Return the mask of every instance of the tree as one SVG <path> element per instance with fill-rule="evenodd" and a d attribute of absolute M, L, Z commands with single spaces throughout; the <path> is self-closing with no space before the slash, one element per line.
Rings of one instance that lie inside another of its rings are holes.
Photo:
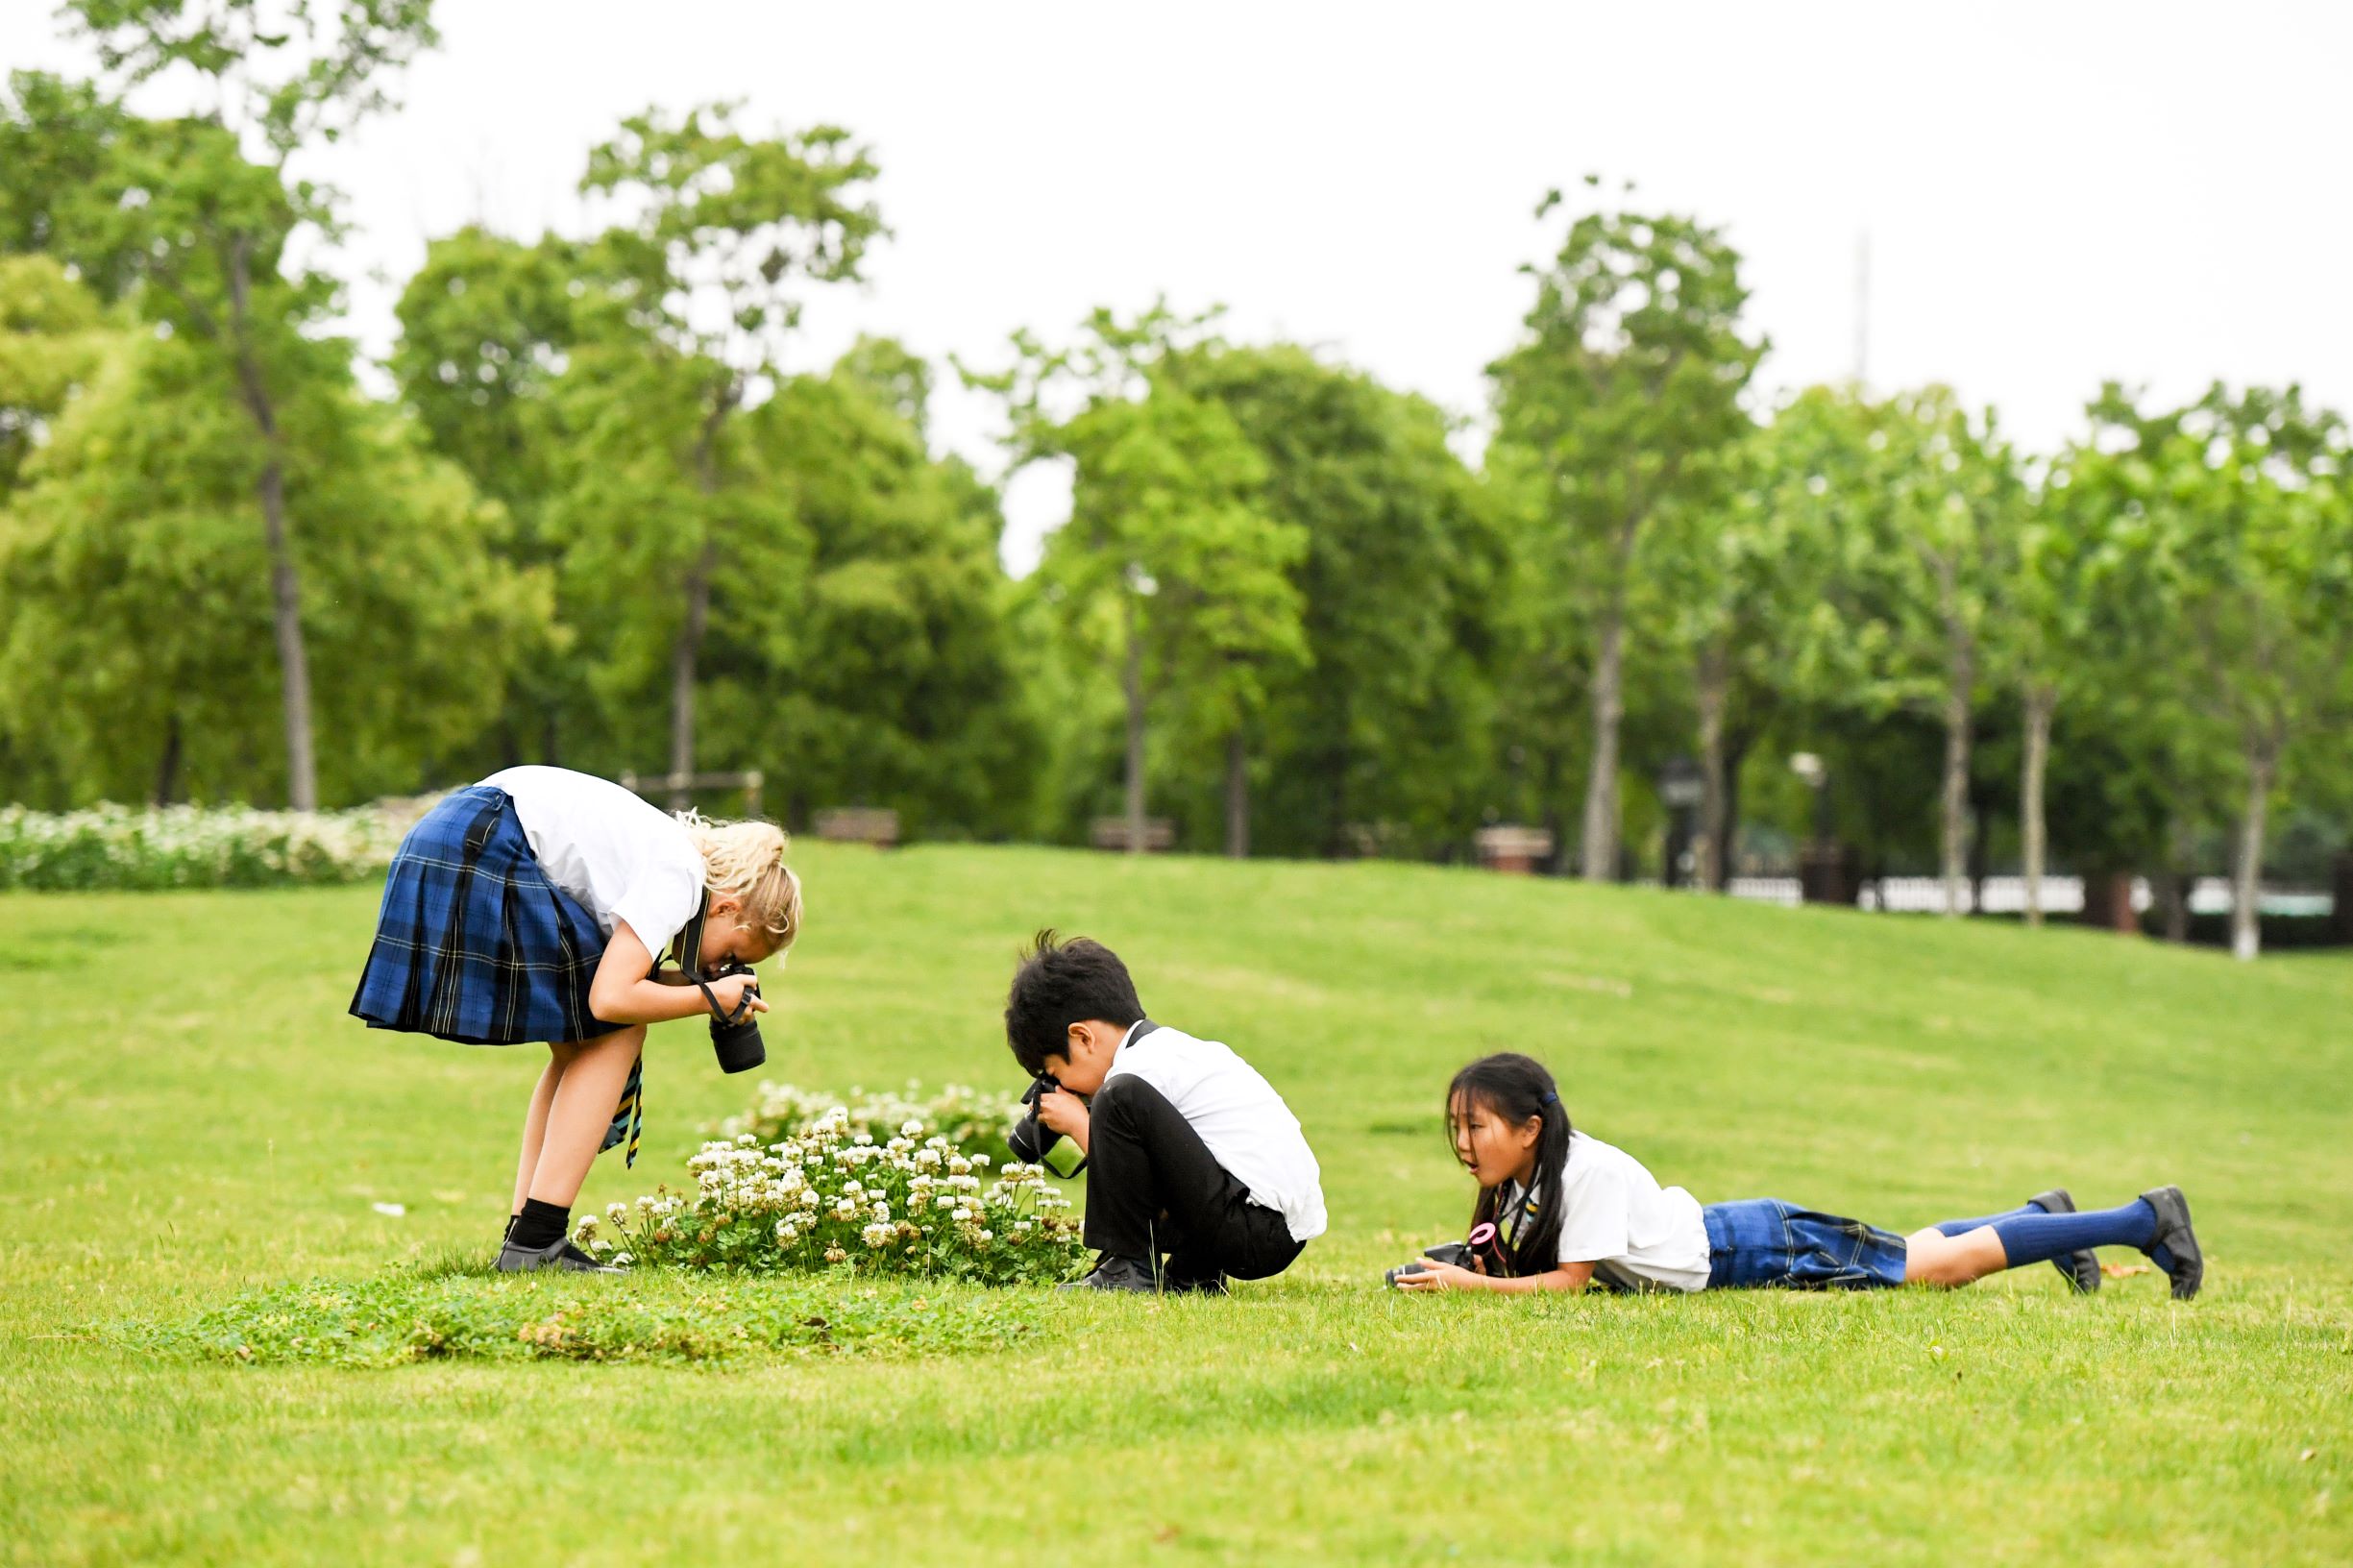
<path fill-rule="evenodd" d="M 503 544 L 518 568 L 558 571 L 571 544 L 551 515 L 571 465 L 565 450 L 576 438 L 561 418 L 558 393 L 568 369 L 584 349 L 612 341 L 625 355 L 644 338 L 629 322 L 622 285 L 636 286 L 609 248 L 549 235 L 527 244 L 471 227 L 430 242 L 425 263 L 404 287 L 396 309 L 402 331 L 389 364 L 403 396 L 436 451 L 464 470 L 482 493 L 502 502 L 512 523 Z M 558 615 L 550 644 L 523 662 L 483 762 L 494 768 L 533 759 L 550 763 L 595 750 L 602 741 L 578 626 L 569 615 Z"/>
<path fill-rule="evenodd" d="M 2022 520 L 2000 605 L 1999 652 L 2020 696 L 2022 734 L 2020 807 L 2026 923 L 2041 925 L 2047 845 L 2047 785 L 2053 723 L 2060 708 L 2129 684 L 2120 676 L 2158 655 L 2154 645 L 2170 633 L 2159 612 L 2160 584 L 2133 567 L 2137 557 L 2127 541 L 2145 525 L 2125 474 L 2096 439 L 2070 445 L 2047 468 Z"/>
<path fill-rule="evenodd" d="M 46 109 L 67 114 L 77 131 L 52 173 L 83 169 L 86 183 L 42 204 L 49 248 L 110 282 L 135 282 L 139 308 L 161 327 L 222 356 L 234 374 L 223 384 L 249 421 L 262 453 L 253 482 L 264 531 L 291 804 L 302 811 L 318 804 L 310 678 L 297 553 L 287 529 L 285 403 L 299 380 L 331 374 L 342 348 L 306 336 L 329 311 L 334 291 L 326 277 L 306 269 L 283 273 L 289 240 L 304 229 L 331 238 L 337 229 L 333 192 L 289 176 L 289 163 L 307 144 L 333 140 L 367 114 L 388 106 L 384 81 L 435 40 L 428 0 L 351 0 L 326 15 L 308 0 L 69 0 L 63 12 L 95 48 L 109 78 L 124 91 L 166 74 L 192 74 L 208 85 L 211 108 L 184 120 L 142 121 L 112 117 L 89 93 L 20 94 L 17 120 Z"/>
<path fill-rule="evenodd" d="M 2235 752 L 2241 799 L 2234 847 L 2232 945 L 2238 958 L 2252 959 L 2260 951 L 2259 898 L 2268 805 L 2299 746 L 2326 745 L 2353 703 L 2353 502 L 2344 487 L 2351 452 L 2345 425 L 2335 413 L 2307 406 L 2298 388 L 2229 391 L 2218 383 L 2196 404 L 2169 415 L 2142 416 L 2131 399 L 2112 393 L 2097 408 L 2098 416 L 2131 436 L 2125 472 L 2144 501 L 2150 525 L 2142 543 L 2167 590 L 2183 656 L 2173 671 L 2186 695 L 2183 710 L 2200 716 Z"/>
<path fill-rule="evenodd" d="M 119 347 L 121 333 L 110 329 L 94 295 L 49 257 L 0 255 L 0 506 L 15 487 L 25 463 L 71 399 L 99 369 L 109 351 Z"/>
<path fill-rule="evenodd" d="M 1532 474 L 1554 534 L 1535 569 L 1559 597 L 1573 599 L 1590 636 L 1592 739 L 1581 850 L 1581 873 L 1596 881 L 1615 875 L 1620 823 L 1618 781 L 1629 588 L 1643 534 L 1655 519 L 1678 506 L 1703 506 L 1721 487 L 1721 456 L 1748 427 L 1739 400 L 1765 347 L 1741 336 L 1739 257 L 1717 232 L 1685 217 L 1619 210 L 1577 217 L 1554 259 L 1532 272 L 1538 285 L 1521 344 L 1488 368 L 1496 389 L 1497 443 Z M 1556 190 L 1536 208 L 1539 220 L 1562 201 Z"/>
<path fill-rule="evenodd" d="M 1051 352 L 1025 331 L 1015 334 L 1016 362 L 1003 373 L 965 377 L 1005 399 L 1015 463 L 1064 457 L 1075 463 L 1071 519 L 1049 539 L 1041 573 L 1069 635 L 1081 642 L 1108 645 L 1116 663 L 1125 712 L 1125 811 L 1131 853 L 1145 848 L 1147 717 L 1156 696 L 1173 690 L 1230 738 L 1264 704 L 1266 667 L 1303 658 L 1299 598 L 1288 575 L 1307 546 L 1301 530 L 1266 515 L 1261 497 L 1265 466 L 1223 406 L 1187 393 L 1171 355 L 1199 345 L 1210 317 L 1179 319 L 1162 304 L 1125 324 L 1098 308 L 1074 345 Z M 1229 741 L 1229 802 L 1247 762 Z M 1229 807 L 1229 849 L 1246 848 L 1246 827 Z"/>
<path fill-rule="evenodd" d="M 929 372 L 896 345 L 867 339 L 824 377 L 793 377 L 749 421 L 770 482 L 784 492 L 809 545 L 804 587 L 791 601 L 797 660 L 785 666 L 761 666 L 723 636 L 713 649 L 711 707 L 727 741 L 787 761 L 788 789 L 797 808 L 840 801 L 892 805 L 909 832 L 1007 834 L 1027 827 L 1036 747 L 1019 698 L 1001 600 L 1007 585 L 995 551 L 1002 526 L 994 496 L 960 459 L 934 460 L 919 436 L 922 408 L 901 401 L 912 376 L 894 377 L 896 389 L 876 387 L 870 372 L 880 359 Z"/>
<path fill-rule="evenodd" d="M 1352 830 L 1368 823 L 1403 833 L 1422 852 L 1463 842 L 1496 793 L 1494 689 L 1501 661 L 1508 542 L 1491 495 L 1448 446 L 1449 420 L 1436 406 L 1294 345 L 1209 348 L 1181 356 L 1170 372 L 1189 395 L 1213 401 L 1230 412 L 1267 468 L 1261 501 L 1266 515 L 1302 531 L 1306 549 L 1290 575 L 1299 598 L 1305 657 L 1258 666 L 1267 684 L 1254 750 L 1266 786 L 1256 794 L 1253 841 L 1288 854 L 1337 854 L 1349 849 Z M 1239 726 L 1227 731 L 1223 797 L 1234 845 L 1238 797 L 1245 791 Z"/>
<path fill-rule="evenodd" d="M 757 138 L 737 129 L 732 104 L 699 108 L 674 123 L 655 110 L 625 121 L 619 137 L 593 150 L 580 189 L 634 205 L 635 218 L 607 238 L 618 253 L 636 243 L 631 321 L 663 354 L 653 380 L 625 374 L 607 379 L 608 388 L 668 400 L 683 397 L 692 419 L 682 426 L 663 415 L 664 452 L 636 440 L 637 495 L 667 463 L 683 486 L 664 485 L 663 529 L 640 535 L 634 556 L 645 572 L 632 588 L 664 583 L 681 603 L 671 645 L 671 772 L 683 774 L 695 769 L 697 667 L 709 627 L 714 581 L 729 569 L 733 526 L 761 502 L 737 495 L 750 472 L 729 431 L 742 412 L 773 390 L 784 341 L 799 318 L 796 282 L 856 280 L 868 245 L 885 231 L 875 208 L 856 194 L 878 172 L 869 156 L 838 126 Z M 594 422 L 612 438 L 631 435 L 626 407 L 609 407 Z M 604 524 L 627 527 L 631 519 L 607 515 Z"/>
<path fill-rule="evenodd" d="M 243 799 L 284 789 L 287 757 L 256 745 L 280 698 L 272 667 L 273 605 L 251 589 L 269 549 L 249 520 L 255 470 L 270 459 L 232 394 L 233 364 L 199 342 L 147 339 L 127 345 L 64 412 L 0 523 L 0 717 L 12 752 L 40 758 L 65 804 L 102 797 Z M 506 568 L 492 546 L 504 521 L 453 468 L 423 453 L 412 426 L 349 388 L 312 383 L 281 403 L 287 520 L 315 596 L 306 612 L 311 652 L 322 674 L 320 712 L 339 736 L 320 774 L 321 798 L 336 801 L 417 787 L 497 709 L 509 670 L 547 620 L 546 579 Z"/>
<path fill-rule="evenodd" d="M 1944 388 L 1933 387 L 1875 403 L 1854 394 L 1817 389 L 1794 401 L 1781 414 L 1799 460 L 1777 488 L 1777 504 L 1799 517 L 1822 547 L 1824 566 L 1807 588 L 1811 612 L 1799 629 L 1791 667 L 1801 685 L 1816 694 L 1842 693 L 1878 715 L 1903 707 L 1934 716 L 1943 732 L 1938 843 L 1947 915 L 1959 914 L 1966 865 L 1975 691 L 1986 673 L 1987 639 L 2024 493 L 2012 453 L 1997 436 L 1990 413 L 1973 422 Z"/>
<path fill-rule="evenodd" d="M 1686 663 L 1702 787 L 1696 851 L 1699 886 L 1721 892 L 1728 882 L 1739 820 L 1738 781 L 1746 755 L 1763 732 L 1784 692 L 1790 628 L 1802 626 L 1827 565 L 1823 541 L 1803 536 L 1812 509 L 1776 503 L 1777 492 L 1787 483 L 1804 484 L 1817 454 L 1802 440 L 1791 439 L 1802 423 L 1792 418 L 1755 429 L 1725 458 L 1726 485 L 1713 505 L 1679 507 L 1667 516 L 1656 537 L 1652 565 L 1666 639 Z"/>

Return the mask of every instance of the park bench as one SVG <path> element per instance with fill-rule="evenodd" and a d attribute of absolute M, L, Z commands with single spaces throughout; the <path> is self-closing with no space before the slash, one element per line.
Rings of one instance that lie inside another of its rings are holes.
<path fill-rule="evenodd" d="M 1091 824 L 1091 844 L 1099 849 L 1125 851 L 1131 847 L 1130 822 L 1124 816 L 1094 818 Z M 1145 819 L 1142 824 L 1142 849 L 1148 852 L 1164 852 L 1172 848 L 1175 841 L 1175 825 L 1171 819 L 1154 817 Z"/>
<path fill-rule="evenodd" d="M 819 811 L 812 821 L 817 838 L 826 842 L 866 844 L 882 848 L 895 847 L 899 841 L 900 827 L 899 814 L 894 808 L 844 807 Z"/>

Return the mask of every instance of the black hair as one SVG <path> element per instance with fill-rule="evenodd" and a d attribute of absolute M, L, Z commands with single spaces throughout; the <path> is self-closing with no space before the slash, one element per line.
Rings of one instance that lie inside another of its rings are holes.
<path fill-rule="evenodd" d="M 1474 1061 L 1457 1072 L 1447 1091 L 1446 1115 L 1450 1143 L 1456 1139 L 1462 1111 L 1474 1105 L 1517 1125 L 1538 1117 L 1543 1123 L 1533 1150 L 1534 1165 L 1528 1207 L 1510 1242 L 1497 1238 L 1514 1276 L 1546 1273 L 1558 1266 L 1557 1250 L 1562 1222 L 1563 1175 L 1571 1144 L 1572 1127 L 1551 1073 L 1532 1057 L 1517 1053 L 1497 1053 Z M 1482 1188 L 1475 1204 L 1471 1225 L 1501 1223 L 1502 1187 Z"/>
<path fill-rule="evenodd" d="M 1005 1018 L 1008 1041 L 1019 1065 L 1033 1075 L 1044 1074 L 1047 1054 L 1067 1054 L 1067 1030 L 1072 1023 L 1096 1019 L 1126 1027 L 1143 1018 L 1144 1013 L 1126 967 L 1109 947 L 1086 938 L 1061 940 L 1052 928 L 1042 929 L 1021 956 L 1011 989 Z"/>

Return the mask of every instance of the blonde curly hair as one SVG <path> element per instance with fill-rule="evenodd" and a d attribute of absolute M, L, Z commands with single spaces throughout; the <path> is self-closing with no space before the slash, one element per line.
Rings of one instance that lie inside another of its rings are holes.
<path fill-rule="evenodd" d="M 705 862 L 707 892 L 739 899 L 746 923 L 765 932 L 772 943 L 771 954 L 781 954 L 792 946 L 803 922 L 800 880 L 783 862 L 790 837 L 775 823 L 760 820 L 712 821 L 690 810 L 677 815 Z"/>

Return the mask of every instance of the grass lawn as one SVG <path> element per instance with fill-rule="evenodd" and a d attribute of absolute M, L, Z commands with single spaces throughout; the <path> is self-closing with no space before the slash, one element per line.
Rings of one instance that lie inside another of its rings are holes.
<path fill-rule="evenodd" d="M 668 1279 L 498 1281 L 446 1266 L 496 1240 L 536 1057 L 369 1033 L 344 1013 L 371 928 L 375 892 L 0 897 L 0 1562 L 1127 1562 L 2353 1560 L 2353 961 L 2288 956 L 2251 965 L 2110 936 L 1753 906 L 1420 868 L 1126 860 L 1038 850 L 809 848 L 809 933 L 772 991 L 771 1074 L 820 1087 L 1015 1080 L 998 1018 L 1015 944 L 1042 922 L 1101 937 L 1127 957 L 1153 1016 L 1238 1046 L 1287 1095 L 1320 1155 L 1333 1227 L 1286 1277 L 1216 1301 L 1062 1300 L 1043 1292 Z M 2191 1194 L 2210 1261 L 2204 1296 L 2176 1306 L 2150 1273 L 2079 1301 L 2043 1265 L 1954 1293 L 1607 1299 L 1405 1298 L 1378 1289 L 1379 1269 L 1460 1228 L 1471 1196 L 1439 1134 L 1439 1092 L 1461 1060 L 1507 1046 L 1551 1064 L 1576 1121 L 1706 1200 L 1775 1194 L 1903 1230 L 2068 1185 L 2087 1207 L 2175 1180 Z M 700 1125 L 749 1100 L 690 1022 L 655 1033 L 639 1168 L 601 1160 L 581 1201 L 597 1207 L 679 1178 Z M 259 1291 L 285 1311 L 474 1325 L 460 1354 L 379 1370 L 233 1356 Z M 627 1364 L 527 1358 L 534 1323 L 672 1348 Z"/>

